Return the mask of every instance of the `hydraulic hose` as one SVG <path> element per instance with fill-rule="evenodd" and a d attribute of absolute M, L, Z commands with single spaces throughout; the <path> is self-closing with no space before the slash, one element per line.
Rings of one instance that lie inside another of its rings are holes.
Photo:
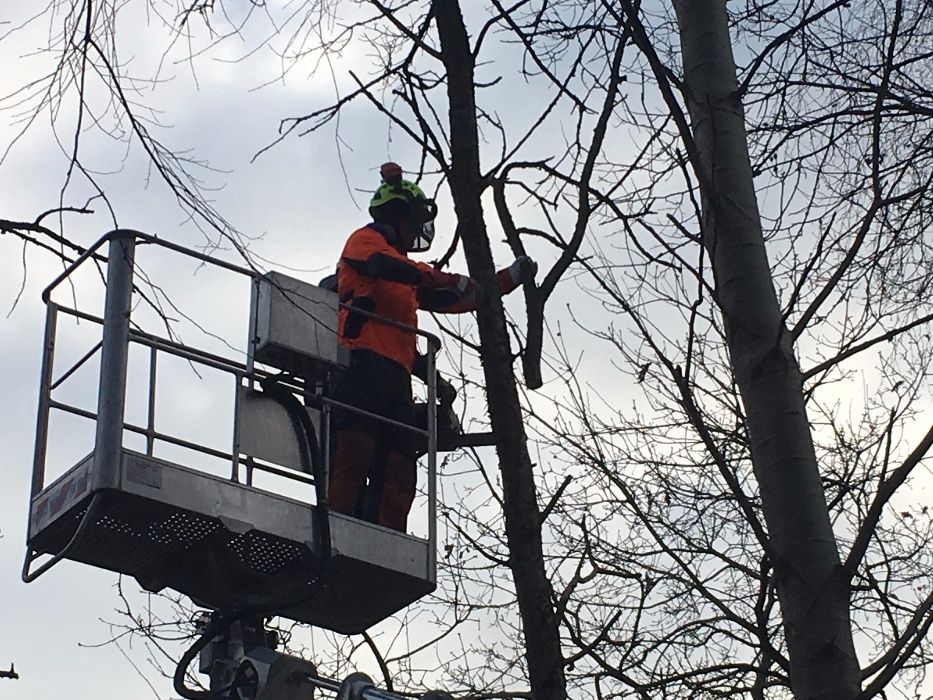
<path fill-rule="evenodd" d="M 220 693 L 226 691 L 209 691 L 193 690 L 185 686 L 185 675 L 188 667 L 194 659 L 211 641 L 218 634 L 230 626 L 243 614 L 240 610 L 223 613 L 215 617 L 206 625 L 198 639 L 186 650 L 177 664 L 173 678 L 173 686 L 176 693 L 187 700 L 212 700 L 221 697 Z"/>
<path fill-rule="evenodd" d="M 324 466 L 316 430 L 305 408 L 292 393 L 273 378 L 269 377 L 260 381 L 263 392 L 282 406 L 289 415 L 298 442 L 302 469 L 313 475 L 317 502 L 315 511 L 317 541 L 322 565 L 330 558 L 331 550 L 330 544 L 329 511 Z M 185 675 L 188 667 L 198 654 L 220 633 L 245 614 L 275 613 L 275 608 L 286 608 L 303 603 L 306 597 L 276 605 L 266 605 L 220 613 L 210 621 L 196 641 L 185 652 L 177 664 L 173 678 L 174 691 L 187 700 L 215 700 L 228 690 L 203 691 L 190 689 L 185 684 Z"/>
<path fill-rule="evenodd" d="M 291 392 L 280 384 L 271 376 L 260 381 L 263 392 L 282 406 L 289 415 L 298 442 L 303 471 L 313 474 L 316 500 L 315 507 L 317 543 L 323 565 L 331 556 L 331 545 L 328 498 L 327 493 L 327 475 L 325 471 L 316 429 L 306 409 Z"/>

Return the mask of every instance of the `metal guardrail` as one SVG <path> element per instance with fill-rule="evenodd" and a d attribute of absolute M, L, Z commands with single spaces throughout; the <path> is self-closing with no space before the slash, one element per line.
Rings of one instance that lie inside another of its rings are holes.
<path fill-rule="evenodd" d="M 228 453 L 156 430 L 155 414 L 159 353 L 163 353 L 230 374 L 237 387 L 278 375 L 253 366 L 252 362 L 243 363 L 130 327 L 136 249 L 139 244 L 156 246 L 249 278 L 254 285 L 263 277 L 259 270 L 236 265 L 135 230 L 118 229 L 105 234 L 56 277 L 41 294 L 47 308 L 40 381 L 39 401 L 31 487 L 31 500 L 41 493 L 46 484 L 46 464 L 51 410 L 61 411 L 96 421 L 95 464 L 112 466 L 111 473 L 96 471 L 93 489 L 106 488 L 116 482 L 115 470 L 126 430 L 146 438 L 146 454 L 152 456 L 157 442 L 165 442 L 231 462 L 230 480 L 250 484 L 253 468 L 303 483 L 314 483 L 310 477 L 249 458 L 245 482 L 240 481 L 241 462 L 237 417 L 240 391 L 235 391 L 232 445 Z M 379 322 L 402 328 L 425 339 L 428 345 L 427 424 L 425 429 L 393 421 L 323 396 L 303 396 L 321 411 L 327 426 L 331 409 L 349 410 L 425 437 L 427 444 L 427 478 L 429 565 L 431 571 L 436 564 L 436 505 L 437 451 L 435 361 L 441 342 L 436 335 L 342 304 L 345 308 Z M 53 292 L 88 261 L 107 262 L 104 318 L 52 301 Z M 59 313 L 102 326 L 102 339 L 57 378 L 52 377 Z M 131 342 L 149 349 L 146 426 L 125 422 L 128 349 Z M 101 356 L 97 411 L 91 411 L 53 399 L 51 394 L 100 351 Z M 31 549 L 24 566 L 24 580 L 33 580 L 66 555 L 71 543 L 30 575 Z M 301 383 L 285 380 L 287 389 L 301 393 Z M 324 450 L 324 463 L 329 471 L 329 450 Z M 100 252 L 105 243 L 109 245 L 106 258 Z"/>

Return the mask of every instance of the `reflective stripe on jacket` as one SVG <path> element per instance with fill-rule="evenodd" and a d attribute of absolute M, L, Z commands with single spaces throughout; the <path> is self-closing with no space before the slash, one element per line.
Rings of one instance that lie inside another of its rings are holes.
<path fill-rule="evenodd" d="M 381 254 L 396 260 L 427 276 L 433 274 L 433 268 L 423 263 L 412 261 L 389 244 L 384 235 L 371 224 L 355 231 L 346 242 L 338 267 L 338 292 L 341 302 L 412 327 L 417 327 L 417 285 L 368 276 L 363 269 L 367 260 L 374 254 Z M 343 345 L 351 349 L 367 349 L 396 362 L 411 373 L 416 347 L 415 333 L 357 314 L 352 314 L 347 308 L 341 308 L 338 315 L 338 338 Z"/>
<path fill-rule="evenodd" d="M 477 290 L 471 280 L 462 276 L 439 271 L 426 264 L 409 259 L 389 242 L 393 234 L 375 222 L 353 232 L 346 243 L 337 268 L 337 291 L 342 303 L 412 327 L 417 327 L 417 311 L 419 307 L 442 313 L 462 313 L 476 310 Z M 414 332 L 396 327 L 362 315 L 341 307 L 338 316 L 338 339 L 346 348 L 370 350 L 399 364 L 410 374 L 416 351 L 417 338 Z M 518 284 L 507 267 L 496 274 L 500 294 L 509 294 Z M 461 281 L 470 282 L 463 288 L 456 288 Z"/>

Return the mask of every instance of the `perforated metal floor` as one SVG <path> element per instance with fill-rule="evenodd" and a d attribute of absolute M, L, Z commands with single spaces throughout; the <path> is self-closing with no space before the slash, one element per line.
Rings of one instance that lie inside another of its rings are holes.
<path fill-rule="evenodd" d="M 316 543 L 313 506 L 130 452 L 124 452 L 120 488 L 104 491 L 89 514 L 90 519 L 68 558 L 135 577 L 143 587 L 154 592 L 169 587 L 190 596 L 197 604 L 216 609 L 247 606 L 260 606 L 288 618 L 345 633 L 358 633 L 435 589 L 425 541 L 337 514 L 331 516 L 331 558 L 324 560 Z M 41 493 L 33 502 L 30 546 L 41 553 L 57 553 L 68 543 L 86 514 L 93 497 L 88 487 L 94 464 L 89 457 Z"/>

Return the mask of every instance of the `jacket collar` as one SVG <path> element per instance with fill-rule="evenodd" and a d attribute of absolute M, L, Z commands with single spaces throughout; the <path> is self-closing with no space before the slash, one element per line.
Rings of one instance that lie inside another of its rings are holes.
<path fill-rule="evenodd" d="M 391 228 L 379 222 L 373 221 L 366 226 L 380 233 L 387 242 L 390 245 L 398 250 L 398 238 Z"/>

